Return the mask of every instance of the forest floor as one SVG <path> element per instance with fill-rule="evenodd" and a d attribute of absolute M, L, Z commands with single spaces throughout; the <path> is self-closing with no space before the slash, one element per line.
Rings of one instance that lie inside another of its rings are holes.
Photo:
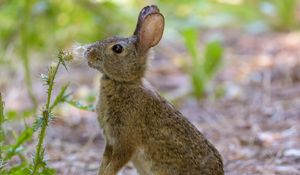
<path fill-rule="evenodd" d="M 300 175 L 300 33 L 293 32 L 289 33 L 272 33 L 256 35 L 252 35 L 236 31 L 231 32 L 219 30 L 203 33 L 202 43 L 217 35 L 221 36 L 225 52 L 223 64 L 215 79 L 211 82 L 211 87 L 220 87 L 225 95 L 218 98 L 213 97 L 213 92 L 209 92 L 207 99 L 197 100 L 190 95 L 191 88 L 184 64 L 186 53 L 175 44 L 164 41 L 156 51 L 155 57 L 151 62 L 151 66 L 147 74 L 148 79 L 159 92 L 168 99 L 172 101 L 185 116 L 215 145 L 223 156 L 226 174 L 231 175 L 253 175 L 257 174 L 266 175 Z M 100 129 L 97 123 L 96 114 L 92 112 L 82 111 L 64 104 L 57 112 L 58 116 L 47 130 L 46 149 L 49 165 L 57 170 L 58 175 L 96 175 L 104 144 Z M 96 71 L 90 69 L 84 64 L 69 64 L 69 72 L 61 71 L 58 75 L 58 85 L 70 81 L 74 95 L 80 98 L 92 93 L 97 94 L 99 76 Z M 10 83 L 2 87 L 6 92 L 5 99 L 7 108 L 23 108 L 28 101 L 26 90 L 22 89 L 21 83 Z M 46 64 L 34 63 L 34 74 L 38 75 L 45 70 Z M 34 81 L 35 94 L 45 94 L 40 81 Z M 130 163 L 124 168 L 120 174 L 137 174 Z M 11 76 L 22 81 L 22 76 L 18 77 L 19 72 Z M 34 142 L 31 149 L 27 151 L 29 155 L 33 153 Z M 39 97 L 40 102 L 46 97 Z"/>

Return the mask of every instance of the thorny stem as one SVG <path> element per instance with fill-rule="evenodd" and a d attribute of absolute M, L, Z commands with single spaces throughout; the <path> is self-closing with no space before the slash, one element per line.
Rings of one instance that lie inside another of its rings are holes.
<path fill-rule="evenodd" d="M 49 78 L 47 96 L 47 101 L 45 107 L 45 108 L 42 113 L 43 122 L 42 124 L 40 133 L 38 139 L 38 143 L 36 147 L 36 153 L 34 159 L 34 163 L 32 175 L 36 175 L 36 172 L 37 174 L 40 167 L 40 164 L 43 158 L 43 152 L 42 154 L 43 148 L 43 144 L 46 133 L 46 129 L 48 125 L 51 112 L 52 108 L 50 108 L 51 97 L 54 84 L 54 79 L 55 81 L 56 74 L 61 63 L 61 60 L 60 60 L 52 71 L 53 67 L 50 67 L 49 69 L 48 76 Z"/>
<path fill-rule="evenodd" d="M 50 112 L 51 112 L 49 106 L 50 108 L 50 104 L 51 96 L 53 88 L 55 76 L 58 70 L 59 66 L 61 62 L 62 61 L 59 61 L 55 68 L 54 72 L 53 72 L 52 76 L 48 77 L 50 78 L 49 81 L 48 93 L 46 94 L 48 94 L 47 98 L 46 109 L 47 110 Z M 51 67 L 49 71 L 53 71 L 51 69 Z M 49 74 L 51 74 L 50 72 Z"/>
<path fill-rule="evenodd" d="M 38 172 L 40 163 L 42 158 L 41 157 L 41 153 L 43 146 L 44 139 L 46 134 L 46 129 L 48 125 L 49 119 L 49 111 L 47 109 L 42 112 L 43 118 L 43 123 L 41 129 L 41 131 L 39 137 L 38 143 L 36 147 L 36 152 L 34 160 L 34 165 L 32 175 L 34 175 Z"/>

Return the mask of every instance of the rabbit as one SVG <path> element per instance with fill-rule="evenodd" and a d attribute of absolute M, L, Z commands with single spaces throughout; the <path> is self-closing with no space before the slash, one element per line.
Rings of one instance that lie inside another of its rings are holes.
<path fill-rule="evenodd" d="M 151 5 L 143 8 L 139 15 L 135 31 L 132 36 L 127 38 L 119 37 L 113 37 L 90 44 L 84 53 L 84 56 L 87 60 L 89 67 L 93 68 L 101 72 L 102 76 L 100 82 L 100 92 L 96 111 L 98 115 L 98 120 L 102 129 L 106 144 L 99 170 L 99 175 L 116 175 L 130 160 L 140 175 L 223 175 L 224 173 L 222 160 L 221 156 L 215 147 L 171 104 L 158 94 L 158 92 L 143 78 L 145 72 L 150 49 L 154 46 L 158 44 L 162 37 L 164 28 L 164 17 L 160 12 L 157 6 Z"/>

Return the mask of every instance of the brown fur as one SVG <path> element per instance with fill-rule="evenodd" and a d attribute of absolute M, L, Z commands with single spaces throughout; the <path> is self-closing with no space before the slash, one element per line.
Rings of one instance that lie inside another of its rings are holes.
<path fill-rule="evenodd" d="M 168 102 L 163 98 L 142 78 L 145 71 L 148 52 L 150 48 L 158 43 L 161 37 L 163 30 L 163 17 L 156 6 L 147 6 L 141 11 L 136 29 L 133 36 L 128 38 L 123 38 L 115 37 L 99 42 L 90 45 L 85 54 L 90 66 L 102 72 L 101 84 L 99 100 L 97 107 L 98 118 L 106 140 L 106 145 L 99 171 L 99 175 L 115 175 L 127 162 L 132 161 L 140 175 L 220 175 L 224 174 L 221 156 L 215 148 L 185 117 Z M 115 54 L 111 49 L 114 44 L 121 44 L 124 49 L 122 53 Z M 156 30 L 151 32 L 146 30 Z"/>

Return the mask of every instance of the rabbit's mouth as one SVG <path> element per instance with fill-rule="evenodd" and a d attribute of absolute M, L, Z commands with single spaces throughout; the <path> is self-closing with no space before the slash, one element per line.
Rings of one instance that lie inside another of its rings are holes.
<path fill-rule="evenodd" d="M 87 63 L 88 61 L 88 66 L 101 72 L 102 74 L 103 72 L 103 71 L 101 67 L 102 66 L 100 66 L 97 64 L 93 63 L 93 62 L 88 60 Z"/>
<path fill-rule="evenodd" d="M 92 68 L 98 68 L 92 64 L 92 63 L 88 61 L 88 66 Z"/>
<path fill-rule="evenodd" d="M 88 66 L 92 68 L 98 69 L 99 67 L 92 63 L 93 62 L 88 61 Z"/>
<path fill-rule="evenodd" d="M 84 53 L 84 56 L 87 60 L 89 67 L 99 70 L 101 73 L 102 71 L 102 70 L 100 66 L 102 58 L 101 60 L 99 57 L 99 50 L 97 48 L 93 47 L 88 47 Z"/>

